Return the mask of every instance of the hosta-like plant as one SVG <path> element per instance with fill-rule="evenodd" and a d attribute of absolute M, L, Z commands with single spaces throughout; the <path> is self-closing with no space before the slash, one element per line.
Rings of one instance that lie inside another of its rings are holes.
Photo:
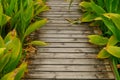
<path fill-rule="evenodd" d="M 41 18 L 37 18 L 37 17 L 40 13 L 49 9 L 49 8 L 45 3 L 46 0 L 0 0 L 0 80 L 20 80 L 24 73 L 27 67 L 26 56 L 25 54 L 28 52 L 25 47 L 27 46 L 36 45 L 42 46 L 46 45 L 46 43 L 42 41 L 33 41 L 25 42 L 27 37 L 33 32 L 37 29 L 43 26 L 47 21 L 47 19 Z"/>
<path fill-rule="evenodd" d="M 25 37 L 35 30 L 44 25 L 47 21 L 46 19 L 42 19 L 36 20 L 35 17 L 42 12 L 48 10 L 49 8 L 45 3 L 43 0 L 1 0 L 1 5 L 2 9 L 1 9 L 4 14 L 7 15 L 6 17 L 7 17 L 7 21 L 10 19 L 11 20 L 8 23 L 9 24 L 3 25 L 6 27 L 2 28 L 2 29 L 1 33 L 3 31 L 7 32 L 12 30 L 15 29 L 17 30 L 17 33 L 21 40 L 22 41 L 24 41 Z M 9 17 L 13 17 L 11 19 Z M 5 36 L 5 35 L 6 34 L 2 35 Z M 8 18 L 7 16 L 8 16 L 9 16 Z M 3 21 L 2 19 L 1 21 Z"/>
<path fill-rule="evenodd" d="M 97 45 L 103 46 L 103 47 L 100 52 L 99 52 L 97 57 L 100 58 L 110 58 L 113 64 L 114 70 L 115 70 L 116 78 L 118 80 L 120 79 L 120 73 L 118 73 L 117 65 L 120 61 L 119 59 L 120 57 L 120 9 L 119 11 L 120 5 L 120 0 L 85 0 L 80 3 L 81 8 L 84 13 L 81 19 L 79 20 L 82 22 L 91 22 L 90 26 L 99 27 L 100 30 L 101 28 L 102 33 L 100 33 L 96 35 L 91 35 L 87 37 L 91 40 L 88 41 L 90 42 Z M 97 40 L 96 38 L 97 36 Z"/>

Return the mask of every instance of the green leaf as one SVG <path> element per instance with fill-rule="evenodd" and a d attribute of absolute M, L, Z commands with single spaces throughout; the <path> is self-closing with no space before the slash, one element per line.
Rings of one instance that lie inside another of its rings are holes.
<path fill-rule="evenodd" d="M 83 1 L 78 5 L 84 8 L 86 12 L 87 11 L 91 11 L 91 3 L 89 2 Z"/>
<path fill-rule="evenodd" d="M 0 72 L 1 72 L 8 62 L 11 56 L 10 50 L 9 52 L 2 56 L 0 56 Z"/>
<path fill-rule="evenodd" d="M 119 31 L 115 25 L 114 25 L 112 21 L 105 17 L 102 17 L 102 20 L 107 27 L 113 34 L 120 42 L 120 35 L 119 37 L 120 33 L 120 29 Z"/>
<path fill-rule="evenodd" d="M 2 24 L 2 20 L 3 10 L 2 4 L 0 2 L 0 26 Z"/>
<path fill-rule="evenodd" d="M 6 48 L 0 48 L 0 57 L 4 55 L 4 52 Z"/>
<path fill-rule="evenodd" d="M 16 31 L 14 29 L 13 31 L 9 32 L 5 38 L 4 39 L 5 44 L 6 43 L 14 39 L 17 35 Z"/>
<path fill-rule="evenodd" d="M 90 35 L 87 37 L 91 40 L 88 41 L 90 42 L 97 45 L 106 45 L 108 41 L 108 38 L 98 35 Z"/>
<path fill-rule="evenodd" d="M 6 47 L 5 46 L 4 41 L 2 37 L 0 35 L 0 48 Z"/>
<path fill-rule="evenodd" d="M 107 46 L 113 46 L 118 43 L 118 41 L 116 37 L 115 36 L 111 36 L 109 40 L 108 41 Z"/>
<path fill-rule="evenodd" d="M 120 58 L 120 47 L 114 46 L 107 46 L 106 48 L 107 52 L 108 52 L 112 55 L 116 57 Z"/>
<path fill-rule="evenodd" d="M 111 56 L 104 48 L 98 53 L 97 58 L 109 58 Z"/>
<path fill-rule="evenodd" d="M 96 17 L 96 15 L 90 12 L 85 12 L 87 13 L 84 13 L 81 19 L 81 22 L 89 22 L 93 21 Z"/>
<path fill-rule="evenodd" d="M 31 24 L 27 29 L 24 36 L 25 37 L 37 29 L 43 26 L 47 21 L 47 19 L 42 19 L 44 20 L 36 21 L 36 22 Z"/>
<path fill-rule="evenodd" d="M 46 46 L 48 44 L 42 41 L 33 41 L 30 43 L 29 44 L 41 46 Z"/>
<path fill-rule="evenodd" d="M 21 53 L 21 43 L 19 39 L 17 38 L 15 38 L 9 42 L 6 46 L 6 51 L 12 50 L 11 51 L 11 57 L 8 64 L 6 65 L 5 70 L 6 72 L 5 73 L 10 71 L 14 69 L 17 65 L 19 60 L 18 59 Z"/>
<path fill-rule="evenodd" d="M 23 76 L 25 71 L 26 71 L 27 67 L 27 62 L 23 62 L 20 66 L 19 65 L 18 72 L 15 77 L 15 80 L 21 80 L 22 76 Z"/>
<path fill-rule="evenodd" d="M 120 30 L 120 14 L 112 13 L 107 13 L 103 15 L 106 17 L 112 19 L 112 20 L 118 29 Z"/>
<path fill-rule="evenodd" d="M 95 4 L 93 0 L 91 0 L 91 7 L 93 10 L 95 12 L 99 15 L 101 15 L 106 12 L 102 7 L 97 5 L 98 4 Z"/>
<path fill-rule="evenodd" d="M 8 73 L 1 78 L 1 80 L 20 80 L 24 73 L 27 67 L 27 63 L 25 62 L 23 62 L 19 67 L 12 71 Z"/>

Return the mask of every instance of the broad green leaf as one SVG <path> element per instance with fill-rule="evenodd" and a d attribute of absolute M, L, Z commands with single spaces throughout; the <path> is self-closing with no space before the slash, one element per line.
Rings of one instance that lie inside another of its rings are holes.
<path fill-rule="evenodd" d="M 5 38 L 4 41 L 6 43 L 14 39 L 17 35 L 16 31 L 14 30 L 10 32 L 9 32 Z"/>
<path fill-rule="evenodd" d="M 104 6 L 104 0 L 96 0 L 98 5 L 102 7 Z"/>
<path fill-rule="evenodd" d="M 46 5 L 42 6 L 43 7 L 38 6 L 40 7 L 35 10 L 34 15 L 35 16 L 41 13 L 42 12 L 49 10 L 49 7 Z"/>
<path fill-rule="evenodd" d="M 0 48 L 0 57 L 4 55 L 4 52 L 6 48 Z"/>
<path fill-rule="evenodd" d="M 118 63 L 117 58 L 113 57 L 111 58 L 112 62 L 114 71 L 116 80 L 119 80 L 120 78 L 120 77 L 117 66 L 116 66 Z"/>
<path fill-rule="evenodd" d="M 4 41 L 2 37 L 0 35 L 0 48 L 6 47 L 5 46 Z"/>
<path fill-rule="evenodd" d="M 120 58 L 120 47 L 114 46 L 107 46 L 106 48 L 107 52 L 108 52 L 112 55 L 118 58 Z"/>
<path fill-rule="evenodd" d="M 19 57 L 21 53 L 20 54 L 21 50 L 20 52 L 21 48 L 21 43 L 19 39 L 17 38 L 12 39 L 14 40 L 10 40 L 12 41 L 8 43 L 6 47 L 6 50 L 9 50 L 7 51 L 11 50 L 11 57 L 9 61 L 9 62 L 5 68 L 6 72 L 8 72 L 12 70 L 16 67 L 18 62 L 16 61 L 18 61 L 18 57 Z"/>
<path fill-rule="evenodd" d="M 15 80 L 21 80 L 22 76 L 23 76 L 25 71 L 26 71 L 27 67 L 27 62 L 23 62 L 20 66 L 19 65 L 18 72 L 15 77 Z"/>
<path fill-rule="evenodd" d="M 112 20 L 118 29 L 120 30 L 120 14 L 112 13 L 108 13 L 104 14 L 104 16 L 109 18 L 112 19 Z"/>
<path fill-rule="evenodd" d="M 0 26 L 2 23 L 2 21 L 3 9 L 1 2 L 0 3 Z"/>
<path fill-rule="evenodd" d="M 27 67 L 27 63 L 25 62 L 23 62 L 19 67 L 12 71 L 8 73 L 1 78 L 1 80 L 20 80 L 22 77 Z"/>
<path fill-rule="evenodd" d="M 111 36 L 109 40 L 108 41 L 107 46 L 113 46 L 118 43 L 118 41 L 116 37 L 115 36 Z"/>
<path fill-rule="evenodd" d="M 2 56 L 0 56 L 0 72 L 1 72 L 8 62 L 11 56 L 10 50 L 8 53 L 7 53 Z"/>
<path fill-rule="evenodd" d="M 113 34 L 120 42 L 120 35 L 119 37 L 120 33 L 120 29 L 119 31 L 115 25 L 114 25 L 112 21 L 105 17 L 102 17 L 102 20 L 107 27 Z"/>
<path fill-rule="evenodd" d="M 106 45 L 108 41 L 108 38 L 98 35 L 89 35 L 88 38 L 89 38 L 89 42 L 90 42 L 97 45 Z"/>
<path fill-rule="evenodd" d="M 1 26 L 5 25 L 5 24 L 12 18 L 4 14 L 2 16 Z"/>
<path fill-rule="evenodd" d="M 106 7 L 107 11 L 108 12 L 112 12 L 112 6 L 113 0 L 104 0 L 105 3 L 104 3 Z"/>
<path fill-rule="evenodd" d="M 96 17 L 96 15 L 90 12 L 85 12 L 87 13 L 84 13 L 81 19 L 81 22 L 89 22 L 93 21 Z"/>
<path fill-rule="evenodd" d="M 42 19 L 44 20 L 36 21 L 36 22 L 31 24 L 27 29 L 24 36 L 25 37 L 37 29 L 43 26 L 47 21 L 47 19 Z"/>
<path fill-rule="evenodd" d="M 113 12 L 117 13 L 119 8 L 120 3 L 119 5 L 120 1 L 120 0 L 113 0 L 112 5 L 112 12 Z"/>
<path fill-rule="evenodd" d="M 106 12 L 102 7 L 97 5 L 98 4 L 95 4 L 93 0 L 91 0 L 91 7 L 93 10 L 95 12 L 99 15 L 101 15 Z"/>
<path fill-rule="evenodd" d="M 98 53 L 97 58 L 109 58 L 111 56 L 104 48 Z"/>
<path fill-rule="evenodd" d="M 78 5 L 82 7 L 87 11 L 91 11 L 91 3 L 89 2 L 83 1 Z"/>
<path fill-rule="evenodd" d="M 33 41 L 30 43 L 29 44 L 41 46 L 46 46 L 48 44 L 42 41 Z"/>

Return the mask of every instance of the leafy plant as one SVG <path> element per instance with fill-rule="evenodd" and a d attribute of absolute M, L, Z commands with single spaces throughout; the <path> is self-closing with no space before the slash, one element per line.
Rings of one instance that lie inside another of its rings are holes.
<path fill-rule="evenodd" d="M 41 27 L 45 24 L 47 23 L 47 19 L 37 18 L 37 17 L 40 13 L 44 11 L 49 10 L 49 7 L 45 4 L 46 0 L 0 0 L 0 80 L 20 80 L 24 73 L 27 67 L 26 56 L 27 55 L 23 55 L 27 53 L 28 52 L 24 50 L 27 49 L 24 47 L 31 45 L 29 46 L 34 45 L 45 46 L 46 44 L 45 42 L 41 41 L 35 41 L 25 42 L 28 36 L 37 29 Z"/>
<path fill-rule="evenodd" d="M 120 62 L 119 63 L 120 59 L 119 60 L 120 56 L 120 9 L 119 11 L 120 5 L 120 1 L 118 0 L 84 0 L 80 3 L 81 9 L 84 13 L 81 19 L 77 20 L 83 22 L 89 22 L 90 24 L 90 26 L 99 27 L 101 29 L 102 33 L 95 35 L 91 35 L 87 37 L 91 40 L 88 41 L 94 44 L 102 46 L 100 45 L 104 46 L 103 47 L 100 52 L 99 52 L 97 57 L 100 58 L 110 58 L 113 64 L 113 65 L 117 79 L 118 80 L 120 79 L 120 73 L 118 69 L 117 70 L 117 66 Z"/>

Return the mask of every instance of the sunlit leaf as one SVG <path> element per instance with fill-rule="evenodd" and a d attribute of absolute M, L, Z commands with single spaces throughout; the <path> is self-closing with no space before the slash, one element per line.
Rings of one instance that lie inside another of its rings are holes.
<path fill-rule="evenodd" d="M 111 56 L 104 48 L 98 53 L 97 58 L 109 58 Z"/>
<path fill-rule="evenodd" d="M 107 52 L 108 52 L 112 55 L 116 57 L 120 58 L 120 47 L 114 46 L 107 46 L 106 48 Z"/>
<path fill-rule="evenodd" d="M 30 33 L 43 26 L 43 24 L 44 26 L 47 21 L 47 19 L 42 19 L 44 20 L 36 21 L 36 22 L 31 24 L 27 29 L 24 36 L 26 36 L 30 34 Z"/>
<path fill-rule="evenodd" d="M 88 38 L 89 38 L 89 42 L 90 42 L 97 45 L 106 45 L 108 41 L 108 38 L 98 35 L 89 35 Z"/>
<path fill-rule="evenodd" d="M 107 46 L 113 46 L 118 43 L 118 41 L 116 37 L 115 36 L 111 36 L 109 40 L 108 41 Z"/>
<path fill-rule="evenodd" d="M 30 43 L 29 44 L 40 46 L 46 46 L 48 44 L 42 41 L 33 41 Z"/>

